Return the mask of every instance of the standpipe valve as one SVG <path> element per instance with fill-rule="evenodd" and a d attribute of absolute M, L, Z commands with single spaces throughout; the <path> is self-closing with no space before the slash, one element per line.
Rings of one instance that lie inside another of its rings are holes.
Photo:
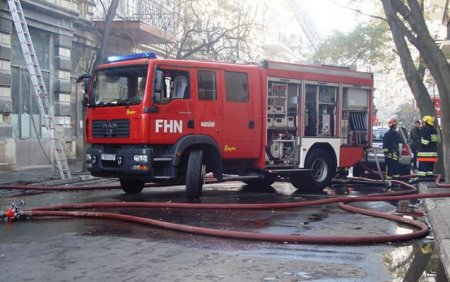
<path fill-rule="evenodd" d="M 8 208 L 5 212 L 1 211 L 0 212 L 0 219 L 4 219 L 7 221 L 12 221 L 20 218 L 21 215 L 23 215 L 22 207 L 25 203 L 25 201 L 21 200 L 20 203 L 14 203 L 16 202 L 11 203 L 11 207 Z"/>

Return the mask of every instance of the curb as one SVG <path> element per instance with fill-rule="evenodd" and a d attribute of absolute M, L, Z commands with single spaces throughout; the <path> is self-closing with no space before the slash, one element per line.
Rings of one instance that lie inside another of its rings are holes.
<path fill-rule="evenodd" d="M 436 244 L 438 248 L 440 258 L 445 271 L 447 277 L 450 277 L 450 205 L 450 200 L 446 198 L 434 198 L 432 199 L 424 199 L 424 204 L 425 210 L 432 228 L 434 235 Z M 433 187 L 434 183 L 418 183 L 418 186 L 420 193 L 425 194 L 436 192 L 440 192 L 440 188 L 430 188 L 427 184 Z"/>

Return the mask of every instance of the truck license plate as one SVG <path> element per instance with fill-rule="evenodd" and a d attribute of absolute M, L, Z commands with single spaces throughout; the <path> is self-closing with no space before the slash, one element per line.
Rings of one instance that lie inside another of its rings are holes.
<path fill-rule="evenodd" d="M 101 154 L 101 160 L 106 161 L 116 161 L 116 155 L 112 154 Z"/>

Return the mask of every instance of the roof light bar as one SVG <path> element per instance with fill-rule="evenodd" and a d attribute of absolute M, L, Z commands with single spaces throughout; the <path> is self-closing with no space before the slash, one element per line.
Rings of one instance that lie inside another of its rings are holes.
<path fill-rule="evenodd" d="M 122 61 L 139 59 L 146 58 L 151 59 L 155 59 L 157 58 L 156 53 L 152 52 L 142 52 L 144 53 L 139 53 L 123 55 L 111 56 L 107 57 L 106 62 L 109 63 Z"/>

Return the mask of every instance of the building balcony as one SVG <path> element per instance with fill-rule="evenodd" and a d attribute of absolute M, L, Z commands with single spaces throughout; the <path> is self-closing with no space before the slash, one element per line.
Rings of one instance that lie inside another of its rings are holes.
<path fill-rule="evenodd" d="M 110 34 L 117 39 L 120 39 L 131 43 L 136 45 L 139 44 L 144 44 L 148 45 L 155 44 L 168 44 L 175 43 L 174 35 L 166 31 L 138 20 L 130 20 L 122 21 L 113 21 L 110 26 Z M 95 25 L 97 29 L 102 30 L 104 29 L 105 21 L 95 21 Z"/>

